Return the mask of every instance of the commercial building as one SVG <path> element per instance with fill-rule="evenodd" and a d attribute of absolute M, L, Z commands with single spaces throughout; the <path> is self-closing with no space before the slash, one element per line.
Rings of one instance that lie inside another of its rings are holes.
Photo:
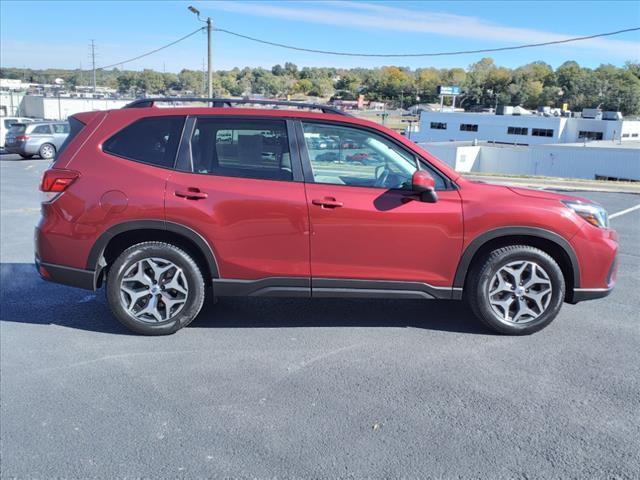
<path fill-rule="evenodd" d="M 420 143 L 421 147 L 460 172 L 497 173 L 501 174 L 573 178 L 615 180 L 640 181 L 640 141 L 616 141 L 600 141 L 538 145 L 522 146 L 470 141 Z"/>
<path fill-rule="evenodd" d="M 503 144 L 533 145 L 585 142 L 595 140 L 640 141 L 640 121 L 620 119 L 618 115 L 611 115 L 612 120 L 607 120 L 607 115 L 593 114 L 595 118 L 548 116 L 530 114 L 526 115 L 502 115 L 462 112 L 444 112 L 422 111 L 418 131 L 410 133 L 412 140 L 418 142 L 467 141 L 485 141 Z"/>
<path fill-rule="evenodd" d="M 22 98 L 20 109 L 23 116 L 53 120 L 64 120 L 75 113 L 98 110 L 118 109 L 132 101 L 130 100 L 98 99 L 88 98 L 50 97 L 31 95 L 27 95 Z"/>
<path fill-rule="evenodd" d="M 132 100 L 119 98 L 115 89 L 106 87 L 96 87 L 95 92 L 91 86 L 76 86 L 68 89 L 62 80 L 58 79 L 52 84 L 29 83 L 14 79 L 0 79 L 0 116 L 15 116 L 37 118 L 52 120 L 64 120 L 69 116 L 79 112 L 86 111 L 119 108 Z"/>

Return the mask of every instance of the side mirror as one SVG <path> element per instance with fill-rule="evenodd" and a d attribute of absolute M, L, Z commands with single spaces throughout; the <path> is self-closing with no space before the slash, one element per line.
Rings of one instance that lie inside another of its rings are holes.
<path fill-rule="evenodd" d="M 417 193 L 418 193 L 422 202 L 431 203 L 435 203 L 437 200 L 437 194 L 435 190 L 435 180 L 427 171 L 421 170 L 417 170 L 412 177 L 412 190 Z"/>

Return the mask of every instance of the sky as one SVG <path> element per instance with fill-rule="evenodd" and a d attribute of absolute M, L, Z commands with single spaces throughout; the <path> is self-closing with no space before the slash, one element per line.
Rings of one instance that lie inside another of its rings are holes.
<path fill-rule="evenodd" d="M 90 68 L 89 41 L 95 39 L 98 67 L 126 60 L 176 40 L 202 25 L 186 7 L 193 4 L 205 17 L 210 16 L 217 27 L 275 42 L 315 49 L 369 53 L 421 53 L 503 47 L 601 33 L 640 26 L 640 1 L 441 1 L 437 2 L 399 1 L 189 1 L 24 1 L 0 0 L 0 63 L 1 67 L 70 68 Z M 320 55 L 258 44 L 220 32 L 213 34 L 213 70 L 261 66 L 265 68 L 291 61 L 299 66 L 321 66 L 343 68 L 395 65 L 416 68 L 434 67 L 439 68 L 465 67 L 489 55 L 501 66 L 514 67 L 540 59 L 556 67 L 568 60 L 576 60 L 581 66 L 594 67 L 607 62 L 616 65 L 640 60 L 640 30 L 616 36 L 560 45 L 493 53 L 423 58 L 363 58 Z M 206 56 L 206 33 L 199 33 L 163 51 L 121 66 L 133 70 L 147 68 L 176 73 L 184 68 L 201 69 Z"/>

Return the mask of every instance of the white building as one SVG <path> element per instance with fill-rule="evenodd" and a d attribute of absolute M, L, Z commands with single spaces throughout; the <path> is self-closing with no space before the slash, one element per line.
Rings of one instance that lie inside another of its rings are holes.
<path fill-rule="evenodd" d="M 640 141 L 640 121 L 622 120 L 609 120 L 568 117 L 547 117 L 539 115 L 502 115 L 462 112 L 437 112 L 423 111 L 421 114 L 419 131 L 410 133 L 412 140 L 419 143 L 426 142 L 459 141 L 486 141 L 505 144 L 529 145 L 585 142 L 594 140 Z"/>
<path fill-rule="evenodd" d="M 592 179 L 623 180 L 640 181 L 640 141 L 603 141 L 523 146 L 467 141 L 422 143 L 420 146 L 458 171 L 464 173 L 472 172 Z"/>
<path fill-rule="evenodd" d="M 63 120 L 76 113 L 88 111 L 118 109 L 131 102 L 131 100 L 98 99 L 88 98 L 51 97 L 47 97 L 36 95 L 27 95 L 22 98 L 20 109 L 23 116 L 53 120 Z"/>

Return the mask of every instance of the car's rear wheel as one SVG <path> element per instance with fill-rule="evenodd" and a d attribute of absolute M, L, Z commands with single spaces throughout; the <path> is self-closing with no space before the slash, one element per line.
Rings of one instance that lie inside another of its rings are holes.
<path fill-rule="evenodd" d="M 55 146 L 49 143 L 45 143 L 40 147 L 39 152 L 39 156 L 43 159 L 50 159 L 54 157 L 56 153 L 56 149 Z"/>
<path fill-rule="evenodd" d="M 175 246 L 164 242 L 145 242 L 133 246 L 124 251 L 115 261 L 109 271 L 107 278 L 107 298 L 111 309 L 120 322 L 135 332 L 147 335 L 158 335 L 171 334 L 192 322 L 199 312 L 203 304 L 205 296 L 205 284 L 201 273 L 196 263 L 186 252 Z"/>
<path fill-rule="evenodd" d="M 497 249 L 475 263 L 470 273 L 466 290 L 466 298 L 475 314 L 488 326 L 497 332 L 514 335 L 531 334 L 547 326 L 557 315 L 563 303 L 565 294 L 565 282 L 561 269 L 552 257 L 540 249 L 524 245 L 513 245 Z"/>

